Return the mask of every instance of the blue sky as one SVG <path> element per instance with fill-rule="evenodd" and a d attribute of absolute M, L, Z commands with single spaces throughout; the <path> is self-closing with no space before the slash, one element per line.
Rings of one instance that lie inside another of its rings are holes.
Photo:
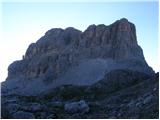
<path fill-rule="evenodd" d="M 2 3 L 2 37 L 0 47 L 1 54 L 3 57 L 1 60 L 1 66 L 0 70 L 1 76 L 0 81 L 4 81 L 7 75 L 7 68 L 10 63 L 16 60 L 22 59 L 22 55 L 24 55 L 27 48 L 30 43 L 35 42 L 42 36 L 43 36 L 46 31 L 52 28 L 65 28 L 71 26 L 83 31 L 91 24 L 104 24 L 108 25 L 124 17 L 136 25 L 137 32 L 137 36 L 138 44 L 142 47 L 146 60 L 151 67 L 156 71 L 158 71 L 158 2 L 154 1 L 142 2 L 135 2 L 130 2 L 84 2 L 74 3 L 66 2 L 68 3 L 59 2 L 61 3 L 50 2 L 46 3 L 36 2 L 30 2 L 32 3 L 26 2 L 6 2 Z"/>

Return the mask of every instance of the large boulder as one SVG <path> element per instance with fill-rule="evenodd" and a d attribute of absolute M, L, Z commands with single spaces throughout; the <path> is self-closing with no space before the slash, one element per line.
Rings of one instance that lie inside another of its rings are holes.
<path fill-rule="evenodd" d="M 89 112 L 89 107 L 87 103 L 83 100 L 81 100 L 77 102 L 66 103 L 64 107 L 65 111 L 67 111 L 69 113 L 84 113 Z"/>

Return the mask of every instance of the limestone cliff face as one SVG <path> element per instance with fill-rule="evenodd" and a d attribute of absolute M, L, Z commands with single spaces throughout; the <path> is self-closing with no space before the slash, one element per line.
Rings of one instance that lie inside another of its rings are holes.
<path fill-rule="evenodd" d="M 35 43 L 32 43 L 29 47 L 26 53 L 25 58 L 26 59 L 32 59 L 36 54 L 36 56 L 51 53 L 52 55 L 58 53 L 58 54 L 62 54 L 66 52 L 70 52 L 68 53 L 70 54 L 74 52 L 71 50 L 75 50 L 79 53 L 83 50 L 89 52 L 93 52 L 94 55 L 88 55 L 87 57 L 91 56 L 96 57 L 109 57 L 115 59 L 121 59 L 131 57 L 142 57 L 141 59 L 143 59 L 143 55 L 141 48 L 137 45 L 135 26 L 126 19 L 121 19 L 109 26 L 101 25 L 95 26 L 97 25 L 91 25 L 83 32 L 80 31 L 73 28 L 68 28 L 64 30 L 62 29 L 52 29 L 46 32 L 46 34 Z M 94 50 L 98 50 L 98 53 L 94 52 Z M 97 56 L 94 54 L 98 54 Z"/>
<path fill-rule="evenodd" d="M 57 28 L 47 31 L 44 36 L 39 39 L 36 43 L 32 43 L 28 48 L 23 59 L 19 61 L 14 62 L 9 66 L 8 71 L 8 76 L 7 81 L 43 81 L 45 85 L 45 83 L 53 83 L 55 79 L 55 81 L 61 81 L 53 84 L 57 86 L 63 84 L 72 84 L 72 83 L 76 84 L 77 81 L 83 81 L 82 84 L 88 83 L 88 81 L 97 81 L 105 73 L 115 69 L 128 69 L 145 73 L 151 76 L 154 72 L 147 64 L 144 58 L 142 48 L 138 45 L 137 41 L 135 25 L 128 21 L 128 20 L 124 18 L 119 20 L 108 26 L 102 24 L 100 25 L 91 25 L 83 32 L 71 27 L 64 29 Z M 27 82 L 28 86 L 31 84 Z M 91 80 L 92 76 L 95 77 Z"/>

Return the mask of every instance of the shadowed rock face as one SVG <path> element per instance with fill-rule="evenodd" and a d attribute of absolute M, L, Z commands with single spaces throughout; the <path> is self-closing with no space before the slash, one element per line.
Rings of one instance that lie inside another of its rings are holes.
<path fill-rule="evenodd" d="M 104 77 L 105 74 L 113 70 L 120 69 L 127 69 L 144 73 L 153 76 L 154 72 L 147 64 L 144 58 L 142 48 L 137 44 L 136 31 L 135 26 L 130 22 L 124 18 L 108 26 L 104 25 L 91 25 L 83 32 L 71 27 L 64 29 L 57 28 L 47 31 L 43 37 L 42 37 L 35 43 L 30 44 L 22 60 L 13 62 L 8 68 L 8 76 L 6 81 L 2 85 L 2 91 L 5 90 L 12 89 L 12 92 L 27 94 L 38 94 L 47 90 L 48 89 L 67 84 L 80 85 L 91 85 L 97 82 Z"/>

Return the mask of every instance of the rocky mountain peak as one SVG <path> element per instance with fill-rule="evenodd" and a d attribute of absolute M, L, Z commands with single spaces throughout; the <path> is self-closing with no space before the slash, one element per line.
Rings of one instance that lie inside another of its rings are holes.
<path fill-rule="evenodd" d="M 126 32 L 130 32 L 131 30 L 131 24 L 127 21 L 129 20 L 122 18 L 124 19 L 119 20 L 119 24 L 118 27 L 119 31 Z"/>
<path fill-rule="evenodd" d="M 16 61 L 9 65 L 8 70 L 8 76 L 6 81 L 1 84 L 1 89 L 2 93 L 1 98 L 1 109 L 2 113 L 1 117 L 4 119 L 52 119 L 84 118 L 101 119 L 123 119 L 158 118 L 159 112 L 158 105 L 159 99 L 158 88 L 158 81 L 159 73 L 155 74 L 151 67 L 149 67 L 144 58 L 142 49 L 137 42 L 135 25 L 124 18 L 120 19 L 112 24 L 107 26 L 103 24 L 97 25 L 91 25 L 83 32 L 71 27 L 65 29 L 55 28 L 48 31 L 35 43 L 31 43 L 28 48 L 25 55 L 22 60 Z"/>
<path fill-rule="evenodd" d="M 25 91 L 31 86 L 37 82 L 42 84 L 42 86 L 49 84 L 54 87 L 64 84 L 79 84 L 77 85 L 91 84 L 97 81 L 102 77 L 103 77 L 104 73 L 109 72 L 116 69 L 127 69 L 140 72 L 151 75 L 155 72 L 149 67 L 144 58 L 142 49 L 137 43 L 136 32 L 135 25 L 127 20 L 128 19 L 123 18 L 123 19 L 118 20 L 112 24 L 107 26 L 103 24 L 97 25 L 91 25 L 83 32 L 80 31 L 72 27 L 69 27 L 65 29 L 57 28 L 52 29 L 48 31 L 35 43 L 30 44 L 23 59 L 19 61 L 13 62 L 8 68 L 8 76 L 7 81 L 21 80 L 22 83 L 27 81 L 22 79 L 32 80 L 33 83 L 28 83 L 27 82 L 28 86 Z M 38 90 L 42 88 L 38 88 L 32 93 L 41 92 Z"/>
<path fill-rule="evenodd" d="M 127 19 L 123 18 L 124 19 L 119 20 L 112 24 L 108 26 L 104 25 L 105 24 L 95 25 L 91 25 L 83 32 L 80 31 L 72 27 L 69 27 L 65 29 L 57 28 L 52 29 L 46 32 L 46 34 L 35 43 L 30 45 L 26 53 L 25 58 L 27 59 L 35 56 L 35 54 L 43 54 L 49 51 L 55 50 L 56 49 L 60 49 L 58 50 L 62 51 L 62 49 L 71 49 L 69 48 L 83 49 L 95 47 L 100 48 L 107 48 L 106 52 L 108 55 L 107 51 L 109 52 L 112 48 L 110 47 L 113 47 L 117 49 L 128 47 L 127 49 L 137 46 L 136 32 L 134 24 L 130 23 Z M 124 55 L 120 55 L 121 57 L 125 56 Z M 103 52 L 105 50 L 102 50 L 102 54 Z M 122 53 L 126 52 L 128 51 L 122 51 L 124 52 Z M 71 46 L 70 47 L 70 48 L 67 47 Z M 134 53 L 130 54 L 133 55 L 133 54 Z M 101 55 L 104 56 L 106 55 Z"/>
<path fill-rule="evenodd" d="M 129 24 L 129 22 L 127 18 L 122 18 L 119 20 L 117 20 L 121 23 L 125 23 Z"/>
<path fill-rule="evenodd" d="M 46 36 L 56 34 L 58 34 L 64 31 L 63 29 L 59 28 L 52 28 L 54 29 L 48 30 L 45 34 Z"/>

